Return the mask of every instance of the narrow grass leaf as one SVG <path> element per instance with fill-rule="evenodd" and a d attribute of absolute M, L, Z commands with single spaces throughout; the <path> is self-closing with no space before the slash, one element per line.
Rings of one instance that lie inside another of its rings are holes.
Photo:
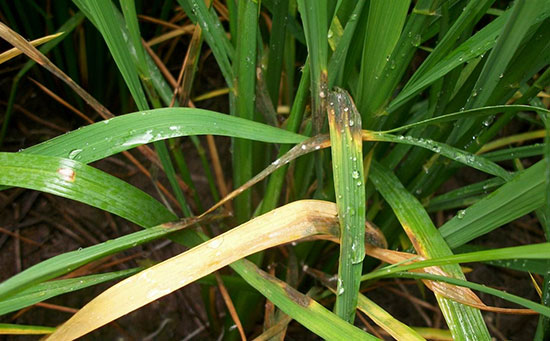
<path fill-rule="evenodd" d="M 415 127 L 433 124 L 437 124 L 449 122 L 468 117 L 468 118 L 483 117 L 495 115 L 499 113 L 513 113 L 523 111 L 533 111 L 539 113 L 550 113 L 548 109 L 533 106 L 521 105 L 498 105 L 494 106 L 489 106 L 465 110 L 432 118 L 418 122 L 401 126 L 399 127 L 384 131 L 382 133 L 392 133 L 407 130 Z"/>
<path fill-rule="evenodd" d="M 362 155 L 361 117 L 348 93 L 341 89 L 329 93 L 328 117 L 329 122 L 334 183 L 341 230 L 337 296 L 335 306 L 335 313 L 346 321 L 353 323 L 356 309 L 363 260 L 365 255 L 364 244 L 365 206 L 365 192 Z"/>
<path fill-rule="evenodd" d="M 190 108 L 162 108 L 123 115 L 87 126 L 23 150 L 23 153 L 63 156 L 85 163 L 92 162 L 140 145 L 169 138 L 192 135 L 217 135 L 235 137 L 271 143 L 299 143 L 306 139 L 304 136 L 252 121 L 207 110 Z"/>
<path fill-rule="evenodd" d="M 41 283 L 22 291 L 11 297 L 0 301 L 0 315 L 1 315 L 24 308 L 56 296 L 75 291 L 109 281 L 115 280 L 130 276 L 142 270 L 142 268 L 137 268 L 126 270 L 102 274 L 97 274 L 86 276 Z"/>
<path fill-rule="evenodd" d="M 498 188 L 506 182 L 500 178 L 493 178 L 466 186 L 465 186 L 438 196 L 429 199 L 426 209 L 430 212 L 435 212 L 441 210 L 450 209 L 458 207 L 462 207 L 469 206 L 469 204 L 462 204 L 473 200 L 476 202 L 487 194 Z"/>
<path fill-rule="evenodd" d="M 168 235 L 174 232 L 188 227 L 203 220 L 196 218 L 188 218 L 172 223 L 166 223 L 149 228 L 101 243 L 92 246 L 61 254 L 34 265 L 0 283 L 0 300 L 31 286 L 53 278 L 59 277 L 95 260 L 148 242 Z M 193 241 L 197 244 L 201 241 L 190 237 L 184 245 L 193 246 Z"/>
<path fill-rule="evenodd" d="M 401 93 L 391 102 L 388 108 L 388 112 L 394 112 L 404 104 L 413 96 L 460 65 L 470 61 L 485 53 L 496 45 L 496 40 L 501 33 L 508 17 L 511 11 L 507 11 L 505 14 L 497 18 L 456 48 L 437 63 L 425 71 L 413 76 Z"/>
<path fill-rule="evenodd" d="M 328 88 L 330 89 L 335 85 L 344 86 L 342 79 L 346 58 L 349 50 L 352 45 L 351 44 L 353 38 L 359 22 L 359 18 L 363 10 L 366 0 L 359 0 L 356 5 L 346 24 L 344 31 L 330 59 L 328 66 Z M 336 20 L 337 16 L 333 18 Z"/>
<path fill-rule="evenodd" d="M 543 207 L 536 212 L 537 216 L 545 232 L 546 241 L 550 241 L 550 192 L 549 194 L 550 186 L 550 115 L 541 115 L 540 117 L 545 126 L 546 133 L 544 145 L 545 181 L 545 201 Z M 541 299 L 541 303 L 550 308 L 550 262 L 547 262 L 547 267 L 542 288 L 542 290 L 537 286 L 537 291 Z M 544 339 L 550 337 L 550 318 L 547 316 L 541 316 L 539 319 L 535 335 L 535 339 Z"/>
<path fill-rule="evenodd" d="M 8 324 L 0 323 L 0 335 L 35 335 L 50 334 L 54 332 L 55 328 L 51 327 L 41 326 L 28 325 L 12 324 Z"/>
<path fill-rule="evenodd" d="M 291 203 L 251 220 L 192 249 L 145 270 L 117 284 L 95 298 L 57 330 L 51 339 L 75 339 L 111 321 L 143 306 L 242 258 L 270 247 L 290 242 L 317 234 L 329 233 L 335 227 L 337 211 L 334 203 L 312 200 L 305 200 Z M 118 302 L 114 307 L 112 302 Z"/>
<path fill-rule="evenodd" d="M 454 340 L 450 331 L 446 329 L 442 329 L 425 327 L 412 327 L 412 329 L 419 333 L 421 336 L 429 340 L 449 341 L 453 341 Z"/>
<path fill-rule="evenodd" d="M 220 22 L 217 16 L 214 12 L 209 10 L 203 0 L 178 0 L 178 4 L 183 8 L 195 24 L 199 24 L 202 30 L 205 40 L 211 49 L 214 56 L 226 82 L 229 87 L 233 87 L 233 71 L 231 65 L 231 60 L 234 53 L 234 49 L 226 35 Z"/>
<path fill-rule="evenodd" d="M 536 244 L 480 251 L 458 254 L 419 261 L 404 265 L 392 266 L 381 269 L 362 276 L 362 281 L 381 277 L 387 274 L 392 274 L 398 272 L 443 265 L 463 263 L 502 260 L 531 259 L 550 259 L 550 243 Z"/>
<path fill-rule="evenodd" d="M 310 81 L 310 68 L 308 63 L 304 67 L 298 88 L 292 106 L 286 126 L 286 130 L 293 132 L 297 132 L 301 125 L 308 97 Z M 284 177 L 285 176 L 288 165 L 284 165 L 280 170 L 274 171 L 270 178 L 269 178 L 264 197 L 261 204 L 260 213 L 265 213 L 275 208 L 278 203 L 282 189 Z M 281 158 L 292 148 L 288 145 L 282 145 L 277 156 L 278 161 L 274 161 L 274 163 L 281 162 Z"/>
<path fill-rule="evenodd" d="M 271 34 L 269 40 L 268 62 L 266 70 L 266 74 L 267 86 L 271 99 L 275 106 L 278 104 L 279 96 L 279 92 L 283 62 L 284 50 L 285 45 L 286 31 L 290 15 L 289 14 L 289 0 L 280 0 L 274 2 L 272 10 L 272 25 Z"/>
<path fill-rule="evenodd" d="M 255 104 L 256 78 L 257 34 L 257 23 L 259 12 L 259 4 L 253 1 L 241 1 L 238 3 L 239 21 L 238 19 L 236 58 L 233 64 L 233 70 L 235 77 L 233 85 L 234 87 L 234 99 L 231 103 L 232 115 L 250 120 L 254 119 Z M 239 139 L 233 140 L 233 177 L 235 186 L 239 186 L 243 184 L 252 177 L 253 155 L 252 141 Z M 242 223 L 251 217 L 251 191 L 245 191 L 244 195 L 240 196 L 235 202 L 235 214 L 238 222 Z"/>
<path fill-rule="evenodd" d="M 0 64 L 1 64 L 23 53 L 17 48 L 13 48 L 11 49 L 6 51 L 0 54 Z M 41 45 L 58 37 L 64 34 L 64 32 L 59 32 L 54 34 L 42 37 L 34 40 L 29 43 L 33 45 L 33 46 L 37 46 Z"/>
<path fill-rule="evenodd" d="M 411 340 L 425 340 L 415 331 L 395 318 L 371 300 L 359 292 L 358 299 L 357 308 L 363 312 L 372 319 L 374 323 L 391 335 L 395 339 L 400 341 Z M 328 288 L 331 292 L 336 293 L 337 287 L 335 284 L 335 279 L 327 274 L 321 271 L 304 267 L 304 271 L 322 282 L 324 286 Z"/>
<path fill-rule="evenodd" d="M 490 160 L 494 162 L 504 161 L 506 160 L 527 158 L 535 156 L 539 156 L 543 154 L 543 144 L 536 143 L 536 144 L 525 146 L 516 147 L 503 149 L 496 151 L 486 153 L 483 155 L 485 159 Z"/>
<path fill-rule="evenodd" d="M 383 82 L 387 82 L 387 78 L 383 74 L 386 64 L 394 63 L 393 69 L 395 69 L 396 60 L 390 58 L 395 47 L 402 33 L 410 3 L 410 0 L 395 1 L 389 2 L 382 0 L 373 0 L 369 1 L 367 28 L 364 37 L 364 41 L 361 64 L 357 99 L 359 108 L 366 122 L 368 117 L 373 116 L 375 112 L 384 101 L 386 94 L 379 91 L 379 87 Z"/>
<path fill-rule="evenodd" d="M 407 191 L 391 171 L 387 170 L 376 162 L 372 161 L 369 173 L 369 177 L 374 184 L 377 190 L 384 198 L 392 208 L 416 250 L 421 255 L 428 258 L 432 258 L 451 255 L 451 251 L 422 206 L 414 196 Z M 454 337 L 458 339 L 466 339 L 470 337 L 477 337 L 481 339 L 490 339 L 488 332 L 479 310 L 460 304 L 454 301 L 436 294 L 437 299 L 443 314 Z M 442 268 L 453 277 L 464 279 L 464 275 L 458 265 L 450 265 Z"/>
<path fill-rule="evenodd" d="M 117 13 L 111 0 L 103 0 L 99 1 L 87 1 L 88 10 L 87 15 L 91 15 L 96 26 L 105 41 L 114 60 L 124 79 L 139 110 L 145 110 L 149 109 L 149 104 L 139 78 L 140 73 L 137 69 L 141 69 L 141 76 L 148 85 L 150 77 L 145 77 L 146 67 L 145 54 L 141 45 L 136 13 L 135 8 L 129 5 L 123 6 L 127 26 L 129 26 L 130 44 L 125 43 L 123 32 L 117 20 Z M 176 178 L 175 171 L 166 146 L 163 141 L 155 142 L 155 146 L 166 175 L 175 193 L 181 208 L 186 216 L 191 216 L 185 198 Z M 136 52 L 137 58 L 134 60 L 129 50 L 131 45 Z M 152 102 L 155 102 L 156 94 L 152 98 Z"/>
<path fill-rule="evenodd" d="M 506 19 L 506 23 L 504 27 L 482 70 L 472 92 L 472 96 L 471 101 L 466 105 L 473 108 L 488 104 L 489 99 L 510 62 L 518 50 L 521 43 L 528 34 L 531 27 L 539 25 L 550 13 L 550 4 L 544 0 L 534 0 L 534 1 L 514 3 L 510 16 Z"/>
<path fill-rule="evenodd" d="M 376 120 L 376 116 L 384 114 L 387 110 L 385 109 L 396 88 L 406 71 L 410 62 L 422 41 L 422 36 L 436 10 L 440 5 L 441 1 L 437 0 L 420 0 L 416 2 L 412 12 L 407 18 L 405 26 L 401 28 L 401 34 L 392 51 L 380 74 L 381 81 L 377 83 L 377 87 L 372 89 L 373 98 L 362 97 L 361 102 L 368 101 L 367 111 L 363 112 L 362 105 L 358 106 L 362 113 L 364 126 L 370 128 L 377 126 L 384 120 Z M 398 3 L 404 3 L 409 1 L 401 1 Z"/>
<path fill-rule="evenodd" d="M 408 87 L 417 82 L 422 77 L 426 77 L 433 72 L 437 72 L 434 66 L 448 55 L 455 46 L 457 41 L 464 32 L 481 18 L 485 13 L 487 9 L 495 0 L 483 0 L 481 1 L 473 1 L 466 4 L 462 9 L 460 16 L 459 16 L 433 50 L 414 73 L 403 88 L 402 92 L 407 94 Z M 465 44 L 468 45 L 473 49 L 474 42 L 471 41 Z M 491 29 L 491 31 L 499 31 L 498 27 Z M 475 50 L 485 51 L 486 50 L 477 48 Z M 462 51 L 467 47 L 463 47 L 459 49 Z M 396 97 L 395 102 L 399 101 Z M 461 62 L 464 62 L 464 56 L 463 58 Z M 433 78 L 429 80 L 433 82 Z M 402 96 L 401 93 L 398 98 Z"/>
<path fill-rule="evenodd" d="M 390 334 L 394 338 L 399 341 L 418 340 L 425 340 L 419 333 L 405 324 L 397 320 L 390 314 L 383 309 L 374 302 L 363 295 L 359 293 L 358 300 L 358 309 L 362 311 L 380 327 Z"/>
<path fill-rule="evenodd" d="M 501 33 L 496 41 L 496 45 L 492 50 L 478 77 L 470 95 L 465 104 L 464 108 L 468 109 L 483 106 L 490 104 L 490 100 L 497 90 L 504 73 L 509 71 L 507 68 L 517 54 L 524 39 L 530 36 L 532 27 L 536 29 L 547 16 L 550 15 L 550 2 L 543 0 L 534 0 L 534 1 L 514 3 L 510 15 L 507 19 Z M 447 139 L 447 143 L 463 145 L 465 140 L 470 140 L 472 133 L 477 135 L 479 120 L 459 120 L 454 126 L 452 131 Z"/>
<path fill-rule="evenodd" d="M 0 133 L 0 145 L 2 144 L 9 124 L 15 102 L 18 86 L 20 81 L 24 76 L 35 64 L 35 60 L 28 60 L 14 77 L 8 100 L 8 104 L 4 113 L 4 119 L 2 123 L 2 127 Z M 82 12 L 78 12 L 58 28 L 57 32 L 62 34 L 59 37 L 48 42 L 41 46 L 39 50 L 42 53 L 46 53 L 51 50 L 67 37 L 67 35 L 73 31 L 84 19 Z"/>
<path fill-rule="evenodd" d="M 537 209 L 543 205 L 545 196 L 544 175 L 545 165 L 542 160 L 518 174 L 508 182 L 482 200 L 462 211 L 440 228 L 440 232 L 451 248 L 457 247 L 491 231 L 510 221 L 516 219 Z"/>
<path fill-rule="evenodd" d="M 30 58 L 53 74 L 68 85 L 72 89 L 105 119 L 113 117 L 112 113 L 104 106 L 88 93 L 48 59 L 45 55 L 33 46 L 23 37 L 11 29 L 0 21 L 0 37 L 4 39 L 27 55 Z"/>
<path fill-rule="evenodd" d="M 494 175 L 506 180 L 511 179 L 512 175 L 507 171 L 498 165 L 479 156 L 450 146 L 446 144 L 428 139 L 420 138 L 415 138 L 411 136 L 398 136 L 382 133 L 363 131 L 363 139 L 370 141 L 381 141 L 405 144 L 417 146 L 433 151 L 434 153 L 442 155 L 468 166 L 479 170 L 488 174 Z"/>
<path fill-rule="evenodd" d="M 145 54 L 145 57 L 148 75 L 155 89 L 167 106 L 171 102 L 173 91 L 149 54 Z M 135 63 L 139 63 L 139 59 L 137 49 L 130 40 L 129 36 L 129 32 L 125 22 L 122 16 L 116 8 L 112 6 L 113 13 L 115 14 L 116 19 L 115 23 L 117 24 L 127 46 L 128 51 L 132 57 Z M 73 3 L 75 3 L 93 24 L 97 27 L 97 24 L 94 19 L 95 17 L 91 12 L 91 11 L 86 0 L 73 0 Z M 142 48 L 140 43 L 139 47 Z"/>
<path fill-rule="evenodd" d="M 391 275 L 391 276 L 401 278 L 427 279 L 434 281 L 439 281 L 459 286 L 465 287 L 492 295 L 516 304 L 520 305 L 546 316 L 550 317 L 550 308 L 515 295 L 507 293 L 504 291 L 495 289 L 482 285 L 455 278 L 423 273 L 400 272 Z"/>
<path fill-rule="evenodd" d="M 512 135 L 497 139 L 485 144 L 478 150 L 477 154 L 482 154 L 495 149 L 512 144 L 525 142 L 531 140 L 544 138 L 546 134 L 546 130 L 534 130 L 529 132 L 513 135 Z"/>
<path fill-rule="evenodd" d="M 313 125 L 313 131 L 315 135 L 320 133 L 323 125 L 326 105 L 326 97 L 328 96 L 327 77 L 328 45 L 327 37 L 328 31 L 328 26 L 327 0 L 308 1 L 304 0 L 297 0 L 298 7 L 303 23 L 307 46 L 308 54 L 308 58 L 311 68 L 311 86 Z"/>
<path fill-rule="evenodd" d="M 21 153 L 0 153 L 0 184 L 38 190 L 85 203 L 117 215 L 142 226 L 153 226 L 163 222 L 175 220 L 175 216 L 159 202 L 144 192 L 113 176 L 74 160 L 56 157 Z"/>
<path fill-rule="evenodd" d="M 243 192 L 248 189 L 279 169 L 284 167 L 293 160 L 309 153 L 330 146 L 330 138 L 326 135 L 318 135 L 302 142 L 292 148 L 278 159 L 274 161 L 267 167 L 240 187 L 234 190 L 206 211 L 203 215 L 211 212 L 239 195 Z"/>
<path fill-rule="evenodd" d="M 341 319 L 337 316 L 312 299 L 302 294 L 287 284 L 266 273 L 247 260 L 242 260 L 233 267 L 235 271 L 264 294 L 269 300 L 277 305 L 280 309 L 307 328 L 322 338 L 328 340 L 342 340 L 343 335 L 347 338 L 354 340 L 378 340 L 378 339 Z"/>
<path fill-rule="evenodd" d="M 8 103 L 6 107 L 6 111 L 4 113 L 4 120 L 2 123 L 2 129 L 0 132 L 0 144 L 1 146 L 5 137 L 13 110 L 17 93 L 17 89 L 22 78 L 35 64 L 34 60 L 28 60 L 13 78 L 13 81 L 8 99 Z M 57 32 L 62 34 L 58 38 L 50 41 L 41 46 L 39 50 L 42 53 L 46 53 L 50 51 L 67 37 L 67 35 L 73 31 L 82 21 L 84 18 L 83 12 L 78 12 L 58 28 Z"/>
<path fill-rule="evenodd" d="M 95 1 L 82 0 L 86 1 L 89 11 L 88 13 L 93 16 L 93 20 L 106 43 L 131 93 L 139 109 L 144 110 L 148 108 L 148 103 L 144 92 L 138 77 L 136 69 L 126 43 L 125 42 L 118 24 L 113 8 L 113 4 L 111 0 L 101 0 Z"/>

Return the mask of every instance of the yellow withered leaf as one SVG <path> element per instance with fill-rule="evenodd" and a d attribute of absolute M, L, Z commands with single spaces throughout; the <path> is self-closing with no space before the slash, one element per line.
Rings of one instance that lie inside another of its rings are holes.
<path fill-rule="evenodd" d="M 1 64 L 23 53 L 19 48 L 15 47 L 13 48 L 8 50 L 0 54 L 0 64 Z M 65 32 L 59 32 L 54 34 L 42 37 L 34 40 L 29 43 L 33 45 L 34 46 L 38 46 L 56 38 L 63 34 Z"/>
<path fill-rule="evenodd" d="M 337 212 L 335 203 L 313 200 L 304 200 L 291 203 L 249 221 L 223 234 L 209 240 L 192 249 L 145 270 L 115 285 L 96 297 L 53 333 L 48 339 L 55 340 L 71 340 L 79 337 L 176 290 L 244 257 L 274 246 L 290 242 L 314 235 L 326 233 L 337 225 Z"/>

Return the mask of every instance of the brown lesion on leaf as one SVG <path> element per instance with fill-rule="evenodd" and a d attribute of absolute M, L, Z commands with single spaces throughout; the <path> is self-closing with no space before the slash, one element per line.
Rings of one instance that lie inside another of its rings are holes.
<path fill-rule="evenodd" d="M 330 92 L 329 96 L 328 111 L 329 121 L 334 127 L 337 132 L 342 132 L 342 129 L 349 130 L 350 134 L 354 140 L 361 141 L 362 137 L 361 126 L 362 126 L 361 117 L 349 93 L 341 88 L 335 88 L 335 90 Z"/>
<path fill-rule="evenodd" d="M 76 172 L 74 169 L 66 167 L 62 167 L 58 169 L 57 170 L 57 175 L 63 180 L 69 182 L 74 182 L 76 178 Z"/>
<path fill-rule="evenodd" d="M 362 130 L 362 140 L 365 141 L 377 141 L 376 135 L 375 132 L 368 130 Z"/>
<path fill-rule="evenodd" d="M 384 235 L 380 229 L 373 223 L 365 221 L 365 245 L 372 245 L 377 247 L 387 249 L 388 245 Z"/>
<path fill-rule="evenodd" d="M 282 281 L 280 285 L 290 299 L 299 305 L 305 308 L 306 308 L 312 303 L 312 299 L 309 297 L 299 292 L 295 289 L 283 282 Z"/>
<path fill-rule="evenodd" d="M 321 70 L 319 82 L 317 86 L 317 96 L 314 96 L 313 101 L 313 109 L 312 113 L 313 119 L 313 128 L 314 134 L 320 133 L 324 123 L 324 113 L 327 107 L 326 101 L 329 93 L 328 88 L 328 76 L 326 68 L 325 70 Z"/>
<path fill-rule="evenodd" d="M 424 256 L 426 256 L 425 252 L 425 248 L 423 248 L 421 244 L 416 237 L 409 226 L 405 224 L 402 224 L 403 228 L 409 239 L 410 240 L 412 245 L 419 255 Z"/>

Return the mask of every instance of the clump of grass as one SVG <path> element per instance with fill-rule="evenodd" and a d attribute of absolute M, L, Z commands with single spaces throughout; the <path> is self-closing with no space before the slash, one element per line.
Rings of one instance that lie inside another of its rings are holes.
<path fill-rule="evenodd" d="M 91 124 L 16 152 L 0 152 L 0 185 L 40 191 L 79 201 L 137 224 L 145 229 L 49 259 L 0 282 L 0 315 L 12 312 L 64 293 L 126 277 L 91 301 L 58 328 L 12 324 L 0 325 L 0 333 L 49 334 L 51 339 L 75 339 L 193 282 L 218 287 L 227 311 L 225 325 L 219 316 L 210 316 L 210 334 L 228 338 L 284 339 L 293 320 L 323 339 L 374 339 L 388 335 L 401 340 L 440 338 L 488 340 L 492 337 L 482 311 L 518 314 L 539 314 L 535 339 L 550 338 L 550 276 L 547 261 L 550 257 L 550 167 L 549 120 L 550 56 L 550 2 L 542 0 L 495 3 L 491 0 L 446 2 L 435 0 L 403 1 L 211 0 L 186 0 L 146 5 L 127 0 L 76 1 L 55 3 L 59 19 L 23 10 L 21 3 L 0 5 L 0 36 L 30 59 L 15 78 L 2 123 L 0 145 L 12 124 L 18 83 L 36 62 L 71 88 L 69 98 L 61 101 Z M 378 282 L 383 285 L 400 278 L 415 278 L 421 287 L 432 290 L 448 328 L 421 328 L 396 319 L 390 307 L 381 307 L 362 293 Z M 64 279 L 55 279 L 89 263 L 164 237 L 190 249 L 153 266 Z M 535 286 L 540 296 L 539 303 L 468 281 L 459 263 L 488 262 L 495 274 L 503 268 L 520 271 L 527 286 Z M 507 248 L 471 242 L 525 215 L 535 216 L 546 240 Z M 88 164 L 122 152 L 159 190 L 150 194 Z M 189 140 L 197 153 L 211 199 L 201 196 L 180 143 Z M 219 89 L 207 93 L 197 79 L 205 69 L 198 67 L 207 55 L 216 62 Z M 48 35 L 35 23 L 42 21 L 62 32 L 38 50 L 25 39 Z M 196 107 L 192 99 L 214 99 L 226 96 L 229 107 L 223 112 Z M 494 295 L 524 308 L 491 307 L 485 304 L 472 290 Z M 471 182 L 460 181 L 451 191 L 442 185 L 467 168 L 476 170 Z M 119 102 L 111 106 L 100 84 L 118 83 Z M 94 72 L 110 57 L 121 77 Z M 230 154 L 219 154 L 215 135 L 231 137 Z M 161 180 L 128 151 L 135 148 L 165 179 Z M 96 42 L 102 48 L 75 48 L 72 35 Z M 189 34 L 184 55 L 173 53 L 180 35 Z M 266 299 L 262 329 L 255 314 Z M 287 271 L 268 269 L 269 263 L 281 263 Z M 161 25 L 152 30 L 145 29 L 144 20 Z M 222 168 L 222 161 L 231 161 L 232 172 Z M 214 306 L 214 298 L 204 299 L 204 307 Z M 177 76 L 166 65 L 178 65 Z M 88 105 L 95 115 L 83 115 Z M 205 210 L 212 198 L 217 204 Z M 227 265 L 231 271 L 218 272 Z"/>

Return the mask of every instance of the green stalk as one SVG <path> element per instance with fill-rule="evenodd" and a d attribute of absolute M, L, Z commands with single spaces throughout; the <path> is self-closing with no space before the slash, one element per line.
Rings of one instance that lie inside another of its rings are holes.
<path fill-rule="evenodd" d="M 364 41 L 358 88 L 358 106 L 366 125 L 364 127 L 371 127 L 367 123 L 372 121 L 377 109 L 383 104 L 386 99 L 387 94 L 379 91 L 379 87 L 389 79 L 388 76 L 383 74 L 386 64 L 392 64 L 391 70 L 394 74 L 396 60 L 390 57 L 400 37 L 409 7 L 410 1 L 393 1 L 389 2 L 382 0 L 372 0 L 369 5 L 367 27 L 364 37 Z M 403 64 L 409 61 L 403 60 Z"/>
<path fill-rule="evenodd" d="M 128 30 L 131 42 L 136 52 L 137 58 L 135 69 L 144 85 L 149 98 L 154 108 L 160 108 L 161 104 L 153 85 L 149 74 L 149 70 L 145 56 L 146 53 L 141 43 L 141 36 L 137 19 L 137 14 L 134 1 L 128 0 L 120 0 L 121 7 Z M 188 205 L 182 190 L 178 183 L 175 169 L 172 162 L 168 148 L 163 140 L 154 143 L 155 148 L 162 164 L 165 173 L 179 203 L 183 213 L 187 218 L 193 215 Z M 140 100 L 136 102 L 139 110 L 146 110 L 150 108 L 147 101 Z M 177 160 L 181 162 L 184 156 L 176 156 Z M 113 13 L 111 20 L 115 20 L 114 14 L 114 10 L 111 6 Z M 178 150 L 174 150 L 175 154 L 182 153 Z M 132 60 L 130 57 L 127 62 Z M 132 93 L 135 98 L 135 92 Z"/>
<path fill-rule="evenodd" d="M 324 122 L 326 103 L 325 99 L 328 95 L 327 80 L 327 70 L 328 48 L 327 34 L 328 30 L 327 23 L 327 0 L 310 1 L 302 0 L 297 0 L 298 8 L 303 20 L 311 71 L 312 112 L 313 122 L 313 134 L 315 135 L 321 132 Z"/>
<path fill-rule="evenodd" d="M 232 114 L 236 116 L 250 120 L 254 119 L 255 105 L 256 73 L 257 43 L 257 24 L 259 12 L 259 4 L 253 1 L 239 1 L 239 8 L 238 6 L 239 17 L 237 33 L 237 40 L 236 57 L 233 67 L 233 71 L 236 76 L 234 80 L 234 106 L 232 106 Z M 252 177 L 252 145 L 251 141 L 236 139 L 233 142 L 233 168 L 234 186 L 237 187 L 242 185 Z M 241 223 L 249 219 L 251 215 L 251 191 L 247 190 L 235 200 L 235 215 L 238 222 Z"/>
<path fill-rule="evenodd" d="M 340 251 L 338 273 L 338 283 L 335 307 L 335 313 L 346 321 L 353 323 L 356 309 L 363 261 L 365 254 L 364 246 L 365 230 L 365 193 L 363 167 L 361 125 L 361 118 L 350 97 L 344 90 L 338 89 L 334 92 L 329 92 L 329 102 L 328 113 L 330 133 L 334 181 L 340 228 Z"/>
<path fill-rule="evenodd" d="M 311 72 L 312 119 L 313 133 L 315 136 L 322 131 L 325 121 L 326 103 L 326 98 L 328 95 L 328 77 L 327 73 L 328 47 L 328 42 L 327 38 L 328 30 L 328 4 L 327 0 L 308 1 L 304 0 L 297 0 L 299 11 L 303 21 Z M 315 154 L 315 170 L 317 178 L 317 187 L 316 196 L 318 197 L 324 188 L 323 152 Z"/>
<path fill-rule="evenodd" d="M 392 172 L 373 160 L 370 167 L 369 178 L 373 183 L 378 191 L 392 208 L 418 254 L 428 258 L 433 258 L 449 256 L 453 253 L 418 200 L 409 192 L 403 186 Z M 436 294 L 437 301 L 454 338 L 458 340 L 490 340 L 490 336 L 479 310 L 461 304 Z M 449 275 L 459 279 L 465 278 L 459 265 L 448 265 L 443 268 Z"/>
<path fill-rule="evenodd" d="M 280 83 L 281 73 L 283 64 L 284 50 L 286 38 L 286 29 L 289 13 L 289 0 L 275 0 L 273 6 L 272 23 L 272 27 L 269 44 L 268 61 L 266 73 L 266 79 L 268 91 L 276 110 L 278 104 Z"/>
<path fill-rule="evenodd" d="M 310 80 L 310 71 L 309 64 L 306 63 L 302 72 L 302 75 L 295 99 L 291 109 L 290 115 L 287 121 L 286 130 L 294 132 L 297 132 L 300 126 L 305 108 L 309 90 Z M 260 210 L 260 214 L 265 213 L 273 209 L 277 206 L 282 188 L 284 177 L 288 168 L 287 164 L 276 171 L 270 176 Z M 277 156 L 277 160 L 291 149 L 291 145 L 282 145 Z"/>

